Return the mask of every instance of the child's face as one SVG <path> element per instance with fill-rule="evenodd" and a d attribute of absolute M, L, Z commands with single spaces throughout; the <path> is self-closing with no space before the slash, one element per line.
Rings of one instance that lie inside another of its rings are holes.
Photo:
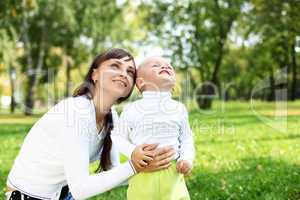
<path fill-rule="evenodd" d="M 167 60 L 161 57 L 152 57 L 145 60 L 142 65 L 138 70 L 137 77 L 137 84 L 138 88 L 141 88 L 141 86 L 145 86 L 145 89 L 167 90 L 170 91 L 175 85 L 176 78 L 175 76 L 175 72 L 173 68 Z"/>

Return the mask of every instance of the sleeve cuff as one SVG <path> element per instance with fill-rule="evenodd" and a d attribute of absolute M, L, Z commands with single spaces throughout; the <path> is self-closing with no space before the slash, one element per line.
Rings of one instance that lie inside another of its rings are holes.
<path fill-rule="evenodd" d="M 126 153 L 127 153 L 126 157 L 127 155 L 128 159 L 131 159 L 132 154 L 134 150 L 136 147 L 135 145 L 130 145 L 130 147 L 129 145 Z"/>
<path fill-rule="evenodd" d="M 133 174 L 137 174 L 137 172 L 131 160 L 128 161 L 128 162 L 133 172 Z"/>

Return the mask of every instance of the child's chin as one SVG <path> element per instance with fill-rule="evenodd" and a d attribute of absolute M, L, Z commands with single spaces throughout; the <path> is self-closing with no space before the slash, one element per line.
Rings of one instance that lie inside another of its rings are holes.
<path fill-rule="evenodd" d="M 172 77 L 162 77 L 162 81 L 163 79 L 165 83 L 166 81 L 167 84 L 174 85 L 175 81 Z"/>

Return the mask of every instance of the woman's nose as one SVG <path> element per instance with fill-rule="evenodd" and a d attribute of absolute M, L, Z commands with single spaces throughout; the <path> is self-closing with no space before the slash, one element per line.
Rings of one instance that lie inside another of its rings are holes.
<path fill-rule="evenodd" d="M 126 70 L 122 70 L 120 73 L 120 76 L 126 78 L 127 78 L 128 74 L 127 76 L 127 71 Z"/>

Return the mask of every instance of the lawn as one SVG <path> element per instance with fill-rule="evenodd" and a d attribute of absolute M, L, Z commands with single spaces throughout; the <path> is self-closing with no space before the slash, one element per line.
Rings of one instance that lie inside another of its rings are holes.
<path fill-rule="evenodd" d="M 199 111 L 191 106 L 190 113 L 190 121 L 194 134 L 197 153 L 194 169 L 192 175 L 186 179 L 191 198 L 195 200 L 203 199 L 214 200 L 222 199 L 247 200 L 259 199 L 263 200 L 288 199 L 300 199 L 300 101 L 286 104 L 284 102 L 280 104 L 260 102 L 229 102 L 225 103 L 217 102 L 211 111 Z M 5 183 L 8 172 L 27 132 L 39 116 L 27 117 L 20 115 L 12 115 L 2 114 L 0 118 L 0 197 L 3 198 Z M 126 199 L 126 187 L 120 187 L 99 196 L 93 199 Z"/>

